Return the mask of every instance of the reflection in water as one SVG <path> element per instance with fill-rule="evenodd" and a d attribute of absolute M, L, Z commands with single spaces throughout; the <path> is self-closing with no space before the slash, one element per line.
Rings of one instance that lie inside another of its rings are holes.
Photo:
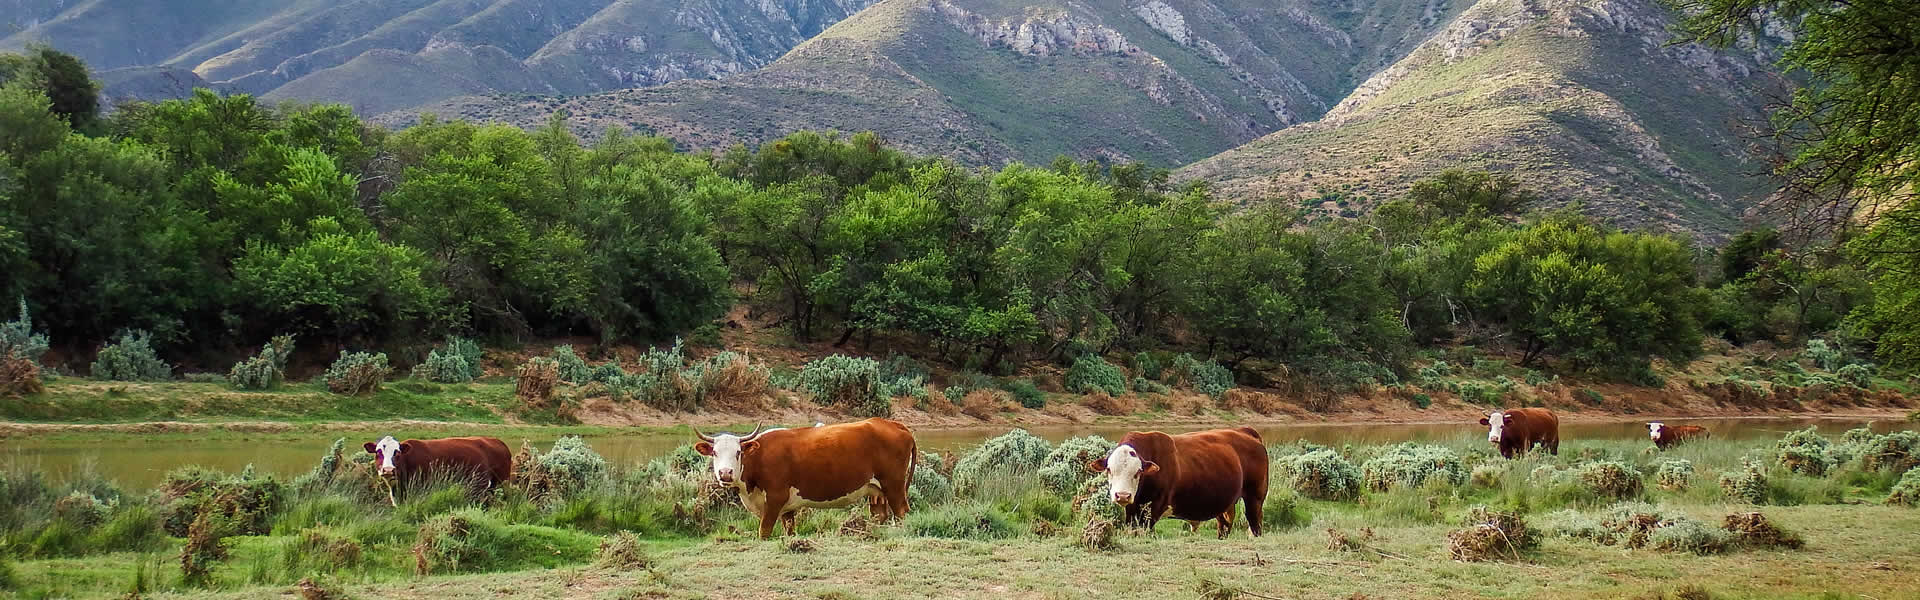
<path fill-rule="evenodd" d="M 338 434 L 297 438 L 198 440 L 128 438 L 124 440 L 77 442 L 8 439 L 0 460 L 22 467 L 38 467 L 54 480 L 65 480 L 76 472 L 97 471 L 132 491 L 150 488 L 172 469 L 189 464 L 235 473 L 251 463 L 257 472 L 293 477 L 312 467 Z M 1391 443 L 1403 441 L 1452 441 L 1484 437 L 1484 428 L 1473 422 L 1418 424 L 1294 424 L 1257 426 L 1264 440 L 1271 445 L 1303 440 L 1326 445 Z M 1711 430 L 1715 439 L 1728 440 L 1775 438 L 1789 431 L 1812 426 L 1829 436 L 1866 424 L 1877 432 L 1916 428 L 1908 422 L 1794 418 L 1757 419 L 1661 419 L 1668 424 L 1699 424 Z M 599 435 L 588 439 L 593 448 L 618 466 L 648 461 L 690 442 L 691 434 Z M 1008 425 L 957 430 L 921 431 L 916 436 L 921 450 L 952 451 L 965 449 L 1011 429 Z M 1562 423 L 1563 452 L 1583 439 L 1647 439 L 1642 422 L 1615 423 Z M 1030 432 L 1054 442 L 1070 437 L 1093 434 L 1115 440 L 1140 426 L 1048 426 L 1031 428 Z M 347 452 L 361 452 L 360 444 L 384 434 L 347 434 Z M 1160 429 L 1171 434 L 1206 428 L 1186 426 Z M 552 443 L 553 436 L 529 440 L 542 449 Z M 517 451 L 524 438 L 512 437 L 504 440 Z"/>

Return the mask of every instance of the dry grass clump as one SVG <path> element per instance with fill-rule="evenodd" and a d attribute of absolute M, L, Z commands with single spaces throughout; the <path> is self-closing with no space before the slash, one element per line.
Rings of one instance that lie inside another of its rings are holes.
<path fill-rule="evenodd" d="M 925 403 L 928 412 L 945 416 L 952 416 L 960 414 L 960 407 L 954 403 L 943 394 L 939 393 L 931 393 Z"/>
<path fill-rule="evenodd" d="M 838 535 L 864 540 L 873 540 L 879 538 L 874 528 L 875 522 L 866 516 L 857 513 L 852 515 L 842 523 L 838 530 Z"/>
<path fill-rule="evenodd" d="M 794 553 L 808 553 L 817 549 L 816 544 L 811 540 L 807 538 L 793 538 L 788 541 L 786 545 L 786 551 Z"/>
<path fill-rule="evenodd" d="M 44 387 L 39 372 L 39 367 L 32 361 L 20 356 L 15 351 L 9 350 L 4 357 L 0 357 L 0 397 L 19 397 L 44 392 Z"/>
<path fill-rule="evenodd" d="M 336 534 L 323 529 L 312 528 L 302 531 L 300 550 L 304 555 L 325 557 L 325 563 L 342 568 L 354 568 L 360 566 L 363 555 L 363 548 L 360 542 L 352 538 Z"/>
<path fill-rule="evenodd" d="M 706 404 L 712 407 L 733 412 L 764 412 L 769 408 L 771 395 L 770 374 L 765 368 L 755 368 L 746 356 L 736 354 L 721 367 L 705 369 L 701 374 L 700 387 L 706 390 Z"/>
<path fill-rule="evenodd" d="M 1090 550 L 1099 551 L 1107 551 L 1115 549 L 1117 545 L 1115 535 L 1118 528 L 1113 520 L 1095 516 L 1090 518 L 1083 531 L 1081 542 L 1083 546 Z"/>
<path fill-rule="evenodd" d="M 1207 409 L 1213 407 L 1214 403 L 1211 397 L 1202 394 L 1176 393 L 1168 396 L 1168 403 L 1171 410 L 1177 414 L 1189 416 L 1199 415 Z"/>
<path fill-rule="evenodd" d="M 1220 405 L 1227 410 L 1240 411 L 1249 411 L 1264 415 L 1269 415 L 1282 412 L 1284 403 L 1279 395 L 1275 394 L 1242 388 L 1233 388 L 1225 391 Z"/>
<path fill-rule="evenodd" d="M 301 578 L 295 587 L 295 593 L 303 600 L 350 600 L 352 596 L 343 591 L 334 588 L 328 583 L 324 581 L 316 581 L 311 577 Z M 133 597 L 137 597 L 136 593 Z"/>
<path fill-rule="evenodd" d="M 605 539 L 600 546 L 595 566 L 612 569 L 636 569 L 648 567 L 649 563 L 640 550 L 638 539 L 630 532 L 622 531 Z"/>
<path fill-rule="evenodd" d="M 1365 550 L 1369 548 L 1368 542 L 1375 538 L 1375 533 L 1370 526 L 1359 530 L 1357 534 L 1350 534 L 1334 528 L 1329 528 L 1325 530 L 1328 540 L 1328 550 L 1344 552 L 1356 552 Z"/>
<path fill-rule="evenodd" d="M 1117 397 L 1112 396 L 1103 391 L 1095 391 L 1086 395 L 1083 404 L 1098 414 L 1109 416 L 1120 416 L 1132 414 L 1137 411 L 1137 403 L 1125 396 Z"/>
<path fill-rule="evenodd" d="M 1522 552 L 1537 548 L 1539 543 L 1538 534 L 1529 527 L 1525 520 L 1516 515 L 1491 511 L 1483 507 L 1472 510 L 1463 523 L 1463 528 L 1450 532 L 1447 537 L 1449 553 L 1455 561 L 1519 560 Z"/>
<path fill-rule="evenodd" d="M 515 393 L 516 397 L 524 406 L 538 408 L 546 407 L 552 398 L 553 388 L 560 379 L 558 362 L 551 359 L 542 357 L 530 360 L 519 369 Z"/>
<path fill-rule="evenodd" d="M 960 412 L 968 416 L 983 420 L 992 420 L 1008 408 L 1012 401 L 1011 395 L 1005 391 L 985 389 L 979 389 L 969 392 L 964 398 Z"/>
<path fill-rule="evenodd" d="M 1722 528 L 1732 533 L 1737 543 L 1746 547 L 1800 549 L 1805 545 L 1805 540 L 1796 534 L 1780 529 L 1760 512 L 1731 513 L 1724 517 Z"/>

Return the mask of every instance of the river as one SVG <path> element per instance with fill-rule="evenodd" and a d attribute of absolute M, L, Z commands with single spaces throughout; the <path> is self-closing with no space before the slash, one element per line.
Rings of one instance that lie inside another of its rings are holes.
<path fill-rule="evenodd" d="M 169 470 L 192 464 L 235 473 L 251 464 L 256 471 L 290 477 L 310 469 L 335 438 L 346 437 L 349 452 L 358 452 L 361 443 L 377 439 L 383 432 L 363 432 L 316 434 L 311 436 L 263 435 L 260 440 L 241 437 L 214 439 L 184 439 L 178 436 L 128 436 L 81 441 L 17 438 L 1 441 L 0 460 L 10 462 L 13 469 L 38 468 L 58 482 L 88 470 L 96 471 L 130 490 L 145 490 L 157 484 Z M 1331 424 L 1270 424 L 1256 427 L 1269 444 L 1305 440 L 1328 445 L 1447 440 L 1484 435 L 1485 427 L 1469 422 L 1417 424 L 1377 423 Z M 1878 432 L 1920 428 L 1905 421 L 1813 418 L 1709 418 L 1701 419 L 1663 419 L 1670 424 L 1705 425 L 1717 439 L 1777 438 L 1785 432 L 1812 426 L 1829 436 L 1866 424 Z M 588 435 L 588 443 L 616 466 L 648 461 L 689 442 L 690 434 Z M 921 431 L 915 434 L 922 450 L 960 451 L 1012 429 L 1008 426 Z M 1647 429 L 1639 422 L 1562 424 L 1563 450 L 1583 439 L 1645 439 Z M 1073 436 L 1096 435 L 1115 440 L 1139 426 L 1045 426 L 1029 428 L 1032 433 L 1055 442 Z M 516 449 L 527 439 L 543 450 L 556 436 L 506 438 L 507 445 Z M 1161 430 L 1176 434 L 1205 427 L 1170 427 Z"/>

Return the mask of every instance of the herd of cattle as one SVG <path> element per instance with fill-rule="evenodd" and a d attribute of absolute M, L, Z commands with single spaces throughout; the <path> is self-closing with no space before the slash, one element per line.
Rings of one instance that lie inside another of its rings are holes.
<path fill-rule="evenodd" d="M 711 458 L 712 477 L 721 485 L 737 490 L 744 506 L 760 519 L 759 536 L 769 538 L 776 523 L 783 521 L 787 535 L 794 534 L 796 512 L 805 508 L 843 508 L 865 499 L 875 518 L 901 518 L 907 513 L 908 486 L 919 455 L 912 430 L 897 421 L 875 418 L 853 423 L 794 428 L 757 429 L 746 435 L 696 433 L 695 451 Z M 1268 489 L 1268 453 L 1256 429 L 1242 427 L 1171 435 L 1159 432 L 1129 432 L 1107 456 L 1090 462 L 1088 471 L 1107 475 L 1109 497 L 1124 509 L 1124 523 L 1149 528 L 1169 514 L 1194 526 L 1216 519 L 1222 539 L 1232 530 L 1232 506 L 1243 501 L 1251 535 L 1261 535 L 1262 509 Z M 510 478 L 512 457 L 505 443 L 492 437 L 470 437 L 398 441 L 389 436 L 363 446 L 374 457 L 378 474 L 403 488 L 432 472 L 460 472 L 491 488 Z M 1557 455 L 1559 443 L 1558 418 L 1546 408 L 1524 408 L 1493 412 L 1478 422 L 1488 427 L 1488 442 L 1510 459 L 1537 448 Z M 1705 428 L 1648 423 L 1649 437 L 1662 451 L 1682 442 L 1709 437 Z"/>

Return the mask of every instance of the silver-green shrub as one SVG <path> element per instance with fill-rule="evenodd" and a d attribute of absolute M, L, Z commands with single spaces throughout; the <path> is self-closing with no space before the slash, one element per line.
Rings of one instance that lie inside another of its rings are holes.
<path fill-rule="evenodd" d="M 1431 480 L 1440 480 L 1452 485 L 1464 485 L 1469 475 L 1468 470 L 1458 455 L 1446 447 L 1434 445 L 1420 445 L 1409 442 L 1390 447 L 1379 456 L 1364 463 L 1362 467 L 1363 477 L 1368 489 L 1383 492 L 1396 487 L 1418 487 Z"/>
<path fill-rule="evenodd" d="M 150 344 L 150 337 L 144 330 L 122 331 L 116 338 L 99 352 L 91 366 L 92 378 L 113 381 L 154 381 L 165 380 L 171 377 L 172 367 L 159 359 Z"/>
<path fill-rule="evenodd" d="M 989 439 L 962 457 L 955 466 L 952 480 L 957 493 L 964 494 L 970 493 L 987 478 L 999 474 L 1031 472 L 1039 468 L 1052 449 L 1052 444 L 1022 429 L 1015 429 L 1005 434 Z"/>
<path fill-rule="evenodd" d="M 259 353 L 234 365 L 226 378 L 229 383 L 238 389 L 251 390 L 264 390 L 273 388 L 284 381 L 286 365 L 293 351 L 294 339 L 292 335 L 280 335 L 274 337 Z"/>
<path fill-rule="evenodd" d="M 1081 436 L 1064 441 L 1054 448 L 1042 459 L 1038 474 L 1043 485 L 1056 494 L 1070 497 L 1082 491 L 1088 480 L 1101 476 L 1087 471 L 1087 466 L 1095 460 L 1106 457 L 1118 444 L 1096 436 Z"/>
<path fill-rule="evenodd" d="M 332 392 L 344 395 L 360 395 L 370 393 L 378 389 L 391 373 L 387 355 L 383 353 L 351 352 L 343 350 L 340 356 L 323 375 L 323 380 Z"/>
<path fill-rule="evenodd" d="M 1067 372 L 1064 379 L 1064 385 L 1070 391 L 1083 394 L 1101 390 L 1111 396 L 1120 396 L 1126 393 L 1126 380 L 1124 372 L 1118 367 L 1106 361 L 1096 354 L 1088 353 L 1077 358 Z"/>
<path fill-rule="evenodd" d="M 1275 462 L 1288 485 L 1301 494 L 1311 498 L 1325 500 L 1349 500 L 1357 496 L 1361 488 L 1360 472 L 1350 461 L 1331 449 L 1320 448 L 1307 451 L 1301 454 L 1279 458 Z"/>
<path fill-rule="evenodd" d="M 836 354 L 809 362 L 801 369 L 798 382 L 800 389 L 813 395 L 816 402 L 842 407 L 859 416 L 891 416 L 891 398 L 882 396 L 878 378 L 878 363 L 872 359 L 858 358 Z"/>

